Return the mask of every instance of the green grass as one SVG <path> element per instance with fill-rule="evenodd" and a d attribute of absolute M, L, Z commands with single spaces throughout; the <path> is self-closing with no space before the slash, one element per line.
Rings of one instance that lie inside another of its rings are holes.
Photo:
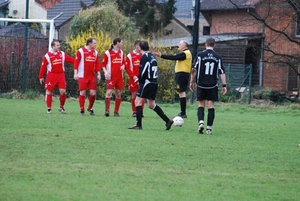
<path fill-rule="evenodd" d="M 300 200 L 300 162 L 299 158 L 300 144 L 299 120 L 300 112 L 299 107 L 280 106 L 264 107 L 233 104 L 217 104 L 215 123 L 213 127 L 213 135 L 199 135 L 197 131 L 196 104 L 188 106 L 188 116 L 183 127 L 172 127 L 170 131 L 165 131 L 164 123 L 152 110 L 144 108 L 143 130 L 132 130 L 126 129 L 135 123 L 135 118 L 131 118 L 130 103 L 122 102 L 120 113 L 121 117 L 104 117 L 104 105 L 102 101 L 96 101 L 94 108 L 96 116 L 80 116 L 78 102 L 74 100 L 67 100 L 66 105 L 67 115 L 62 115 L 54 108 L 58 107 L 58 100 L 54 99 L 52 115 L 47 114 L 44 100 L 28 100 L 0 99 L 0 200 L 41 200 L 45 201 L 68 200 L 72 201 L 83 200 L 146 200 L 169 201 L 180 200 L 239 201 L 244 200 L 285 201 Z M 179 104 L 159 104 L 170 117 L 179 112 Z"/>

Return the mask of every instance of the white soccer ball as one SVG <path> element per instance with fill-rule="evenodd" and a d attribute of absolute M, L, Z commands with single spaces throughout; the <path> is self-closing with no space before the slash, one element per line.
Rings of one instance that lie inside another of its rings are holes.
<path fill-rule="evenodd" d="M 175 126 L 180 126 L 181 127 L 184 123 L 184 121 L 182 117 L 178 116 L 177 116 L 173 118 L 174 123 L 172 124 Z"/>

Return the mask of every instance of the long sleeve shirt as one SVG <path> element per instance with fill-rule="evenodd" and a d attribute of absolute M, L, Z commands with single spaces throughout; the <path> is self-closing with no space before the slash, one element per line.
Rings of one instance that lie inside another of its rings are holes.
<path fill-rule="evenodd" d="M 141 53 L 138 53 L 134 51 L 133 51 L 127 55 L 125 62 L 125 69 L 127 73 L 130 77 L 131 79 L 133 76 L 137 76 L 139 75 L 139 71 L 140 59 L 142 55 Z"/>
<path fill-rule="evenodd" d="M 85 47 L 82 47 L 77 51 L 76 56 L 74 63 L 74 69 L 77 70 L 78 70 L 78 77 L 81 78 L 85 78 L 94 77 L 95 75 L 95 73 L 100 72 L 100 62 L 98 56 L 98 52 L 95 50 L 89 50 Z"/>
<path fill-rule="evenodd" d="M 46 53 L 44 57 L 40 68 L 39 75 L 39 79 L 43 78 L 44 76 L 45 71 L 47 68 L 47 73 L 64 73 L 65 69 L 64 63 L 66 62 L 72 64 L 74 63 L 74 58 L 73 58 L 62 51 L 55 52 L 49 51 L 50 52 Z"/>

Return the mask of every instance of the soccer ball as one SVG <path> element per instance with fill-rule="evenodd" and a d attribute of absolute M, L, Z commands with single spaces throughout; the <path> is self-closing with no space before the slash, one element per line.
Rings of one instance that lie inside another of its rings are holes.
<path fill-rule="evenodd" d="M 182 117 L 178 116 L 177 116 L 173 118 L 174 123 L 172 124 L 175 126 L 180 126 L 181 127 L 184 123 L 184 121 Z"/>

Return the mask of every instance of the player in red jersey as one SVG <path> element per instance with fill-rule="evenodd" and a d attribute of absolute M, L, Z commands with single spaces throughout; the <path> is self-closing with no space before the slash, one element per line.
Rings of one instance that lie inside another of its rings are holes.
<path fill-rule="evenodd" d="M 139 87 L 138 82 L 139 69 L 140 61 L 141 56 L 142 56 L 139 44 L 140 40 L 136 40 L 134 44 L 135 49 L 130 53 L 127 56 L 125 62 L 125 69 L 127 73 L 129 75 L 128 88 L 130 93 L 131 91 L 131 100 L 132 112 L 133 112 L 132 116 L 135 117 L 136 117 L 136 110 L 135 101 L 138 88 Z M 142 107 L 144 107 L 144 101 L 142 104 Z"/>
<path fill-rule="evenodd" d="M 120 38 L 115 38 L 112 45 L 110 49 L 106 51 L 103 57 L 102 64 L 102 69 L 103 69 L 106 81 L 106 87 L 105 108 L 105 116 L 108 117 L 109 115 L 110 109 L 110 105 L 112 94 L 113 89 L 115 89 L 115 101 L 114 116 L 119 117 L 119 110 L 121 102 L 121 92 L 124 87 L 123 78 L 123 72 L 125 68 L 125 60 L 123 51 L 121 50 L 123 43 L 122 39 Z"/>
<path fill-rule="evenodd" d="M 66 98 L 66 87 L 65 70 L 64 63 L 66 62 L 72 64 L 74 63 L 74 58 L 68 55 L 64 52 L 60 50 L 60 42 L 57 40 L 53 40 L 51 44 L 51 46 L 52 50 L 45 54 L 43 61 L 40 68 L 39 75 L 39 80 L 42 85 L 44 81 L 44 75 L 46 68 L 47 70 L 47 76 L 45 82 L 46 97 L 47 113 L 50 114 L 52 113 L 52 102 L 53 90 L 54 90 L 56 86 L 58 86 L 60 95 L 59 100 L 60 98 L 60 106 L 59 111 L 64 114 L 66 113 L 64 106 Z"/>
<path fill-rule="evenodd" d="M 80 93 L 79 98 L 80 114 L 84 116 L 84 109 L 86 93 L 86 90 L 89 90 L 89 104 L 86 110 L 91 114 L 89 115 L 94 115 L 93 105 L 95 101 L 96 95 L 97 84 L 95 75 L 97 72 L 97 78 L 100 82 L 101 78 L 100 73 L 100 62 L 98 57 L 98 53 L 95 49 L 96 45 L 96 39 L 91 37 L 86 40 L 86 46 L 81 48 L 77 51 L 76 56 L 74 63 L 74 80 L 78 80 L 78 84 Z"/>

